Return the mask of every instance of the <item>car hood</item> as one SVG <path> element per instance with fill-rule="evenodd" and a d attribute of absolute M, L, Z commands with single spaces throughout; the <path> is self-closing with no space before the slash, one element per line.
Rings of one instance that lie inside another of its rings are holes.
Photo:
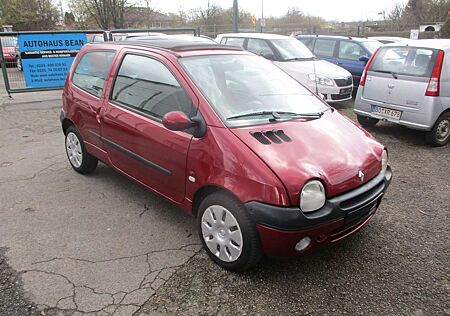
<path fill-rule="evenodd" d="M 230 130 L 257 155 L 261 158 L 278 177 L 285 187 L 289 195 L 292 204 L 299 204 L 299 193 L 304 184 L 310 179 L 321 179 L 325 185 L 328 198 L 353 189 L 365 183 L 377 175 L 381 169 L 381 155 L 384 147 L 379 143 L 367 132 L 333 109 L 325 112 L 321 119 L 309 120 L 293 120 L 249 127 L 230 128 Z M 365 174 L 363 181 L 358 177 L 359 170 Z M 275 138 L 271 132 L 275 131 Z"/>
<path fill-rule="evenodd" d="M 322 75 L 334 79 L 341 78 L 345 78 L 352 75 L 351 73 L 339 66 L 333 64 L 324 60 L 313 60 L 308 61 L 300 61 L 278 62 L 274 62 L 277 66 L 292 76 L 297 79 L 298 75 L 305 79 L 305 75 L 312 74 Z"/>

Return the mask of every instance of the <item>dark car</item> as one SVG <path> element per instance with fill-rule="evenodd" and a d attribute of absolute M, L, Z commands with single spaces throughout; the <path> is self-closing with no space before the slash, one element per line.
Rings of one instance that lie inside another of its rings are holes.
<path fill-rule="evenodd" d="M 369 134 L 346 118 L 268 60 L 234 47 L 177 39 L 156 41 L 127 41 L 85 45 L 74 60 L 64 88 L 61 118 L 68 160 L 75 171 L 82 174 L 93 173 L 99 160 L 197 217 L 199 237 L 208 255 L 219 265 L 229 270 L 242 271 L 255 265 L 264 254 L 287 255 L 303 253 L 322 245 L 335 243 L 353 234 L 372 218 L 390 182 L 392 174 L 387 162 L 387 150 Z"/>
<path fill-rule="evenodd" d="M 317 56 L 323 59 L 338 65 L 346 69 L 352 74 L 355 92 L 359 84 L 362 73 L 367 62 L 375 51 L 383 44 L 378 41 L 369 39 L 353 37 L 333 36 L 311 35 L 298 35 L 295 37 L 304 44 Z"/>

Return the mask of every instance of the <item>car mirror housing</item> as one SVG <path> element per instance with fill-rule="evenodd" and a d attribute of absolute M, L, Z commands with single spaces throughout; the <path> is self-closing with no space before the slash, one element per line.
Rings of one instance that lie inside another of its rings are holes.
<path fill-rule="evenodd" d="M 176 131 L 180 131 L 185 130 L 193 126 L 197 125 L 196 122 L 191 121 L 184 112 L 178 111 L 174 111 L 166 113 L 163 117 L 162 122 L 163 126 L 170 130 Z"/>
<path fill-rule="evenodd" d="M 370 59 L 368 56 L 360 56 L 359 59 L 359 61 L 366 62 Z"/>

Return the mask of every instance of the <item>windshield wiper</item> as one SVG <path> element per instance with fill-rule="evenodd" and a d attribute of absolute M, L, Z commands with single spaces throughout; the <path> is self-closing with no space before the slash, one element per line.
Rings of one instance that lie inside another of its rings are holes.
<path fill-rule="evenodd" d="M 245 113 L 233 116 L 227 118 L 227 120 L 231 120 L 236 119 L 253 116 L 271 115 L 270 116 L 272 117 L 268 120 L 271 121 L 284 120 L 288 120 L 300 118 L 311 119 L 317 119 L 321 117 L 325 111 L 324 112 L 312 113 L 300 113 L 281 111 L 260 111 L 258 112 L 253 112 Z"/>
<path fill-rule="evenodd" d="M 273 112 L 272 114 L 273 118 L 268 120 L 273 121 L 285 120 L 300 119 L 319 119 L 323 115 L 325 111 L 321 112 L 315 113 L 305 113 L 285 112 Z"/>
<path fill-rule="evenodd" d="M 396 73 L 392 71 L 382 70 L 372 70 L 375 72 L 386 73 L 391 74 L 394 79 L 398 79 L 398 77 Z"/>
<path fill-rule="evenodd" d="M 241 118 L 253 116 L 271 115 L 273 116 L 274 111 L 260 111 L 258 112 L 252 112 L 240 114 L 226 118 L 228 120 L 236 119 Z"/>
<path fill-rule="evenodd" d="M 317 58 L 313 56 L 311 57 L 298 57 L 285 59 L 282 61 L 301 61 L 314 60 Z"/>

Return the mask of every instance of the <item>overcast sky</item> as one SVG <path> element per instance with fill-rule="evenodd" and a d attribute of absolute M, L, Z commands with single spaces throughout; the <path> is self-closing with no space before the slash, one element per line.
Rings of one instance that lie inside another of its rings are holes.
<path fill-rule="evenodd" d="M 287 12 L 288 7 L 297 7 L 306 14 L 320 16 L 328 20 L 346 21 L 350 21 L 372 19 L 379 19 L 378 13 L 385 9 L 391 9 L 397 3 L 404 3 L 408 0 L 264 0 L 264 16 L 281 16 Z M 180 8 L 187 10 L 201 6 L 206 7 L 208 0 L 151 0 L 151 6 L 155 9 L 167 12 L 177 12 Z M 261 15 L 261 0 L 238 0 L 239 7 L 251 12 L 259 18 Z M 210 3 L 214 3 L 226 8 L 232 6 L 233 0 L 210 0 Z"/>

